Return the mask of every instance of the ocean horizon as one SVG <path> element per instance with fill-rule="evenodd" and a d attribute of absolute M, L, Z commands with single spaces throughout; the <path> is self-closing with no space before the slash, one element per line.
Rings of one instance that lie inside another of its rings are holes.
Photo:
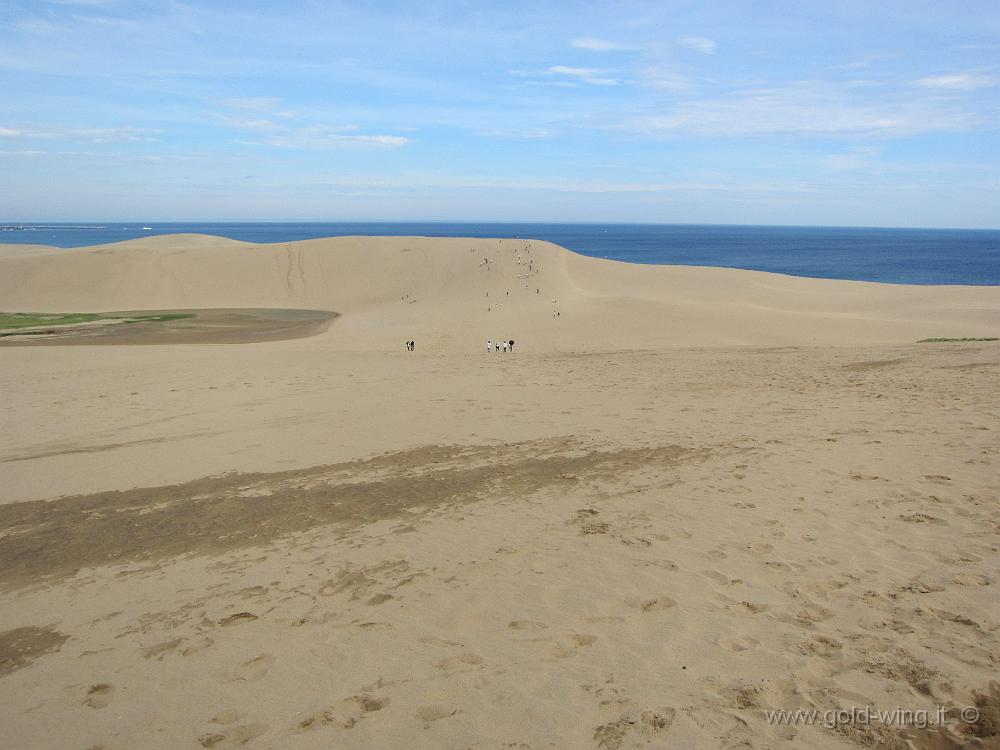
<path fill-rule="evenodd" d="M 771 272 L 804 277 L 924 285 L 1000 285 L 1000 229 L 937 229 L 795 226 L 514 222 L 415 221 L 411 222 L 109 222 L 0 223 L 0 244 L 40 244 L 66 248 L 103 244 L 163 234 L 199 233 L 258 243 L 290 242 L 336 236 L 368 235 L 532 239 L 549 241 L 584 255 L 638 264 L 711 266 Z"/>

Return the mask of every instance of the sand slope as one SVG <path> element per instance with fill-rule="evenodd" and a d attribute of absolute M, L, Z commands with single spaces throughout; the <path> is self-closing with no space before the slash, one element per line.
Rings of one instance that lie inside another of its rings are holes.
<path fill-rule="evenodd" d="M 333 310 L 341 314 L 326 331 L 300 339 L 232 344 L 3 347 L 0 364 L 0 744 L 13 750 L 45 748 L 516 749 L 746 748 L 924 750 L 1000 747 L 1000 484 L 997 480 L 1000 342 L 914 344 L 919 337 L 994 334 L 998 289 L 888 287 L 698 268 L 639 268 L 583 258 L 538 242 L 529 249 L 534 276 L 519 280 L 529 248 L 489 240 L 351 239 L 262 247 L 203 237 L 172 237 L 72 251 L 39 248 L 0 257 L 0 310 L 45 311 L 257 307 Z M 911 720 L 827 723 L 833 712 L 867 707 L 910 712 Z M 783 724 L 767 719 L 769 709 L 817 711 L 815 719 Z M 485 354 L 484 338 L 516 337 L 515 354 Z M 912 712 L 940 709 L 946 726 L 917 727 Z"/>
<path fill-rule="evenodd" d="M 347 237 L 263 246 L 200 235 L 165 235 L 109 245 L 69 250 L 35 249 L 11 255 L 0 251 L 0 308 L 10 311 L 71 311 L 227 307 L 266 307 L 327 309 L 343 316 L 324 338 L 330 347 L 365 350 L 394 349 L 410 337 L 438 352 L 481 349 L 487 338 L 512 338 L 537 351 L 655 348 L 664 346 L 910 343 L 922 338 L 995 335 L 1000 325 L 1000 287 L 921 287 L 807 279 L 764 273 L 711 268 L 639 266 L 584 257 L 546 242 L 509 240 Z"/>

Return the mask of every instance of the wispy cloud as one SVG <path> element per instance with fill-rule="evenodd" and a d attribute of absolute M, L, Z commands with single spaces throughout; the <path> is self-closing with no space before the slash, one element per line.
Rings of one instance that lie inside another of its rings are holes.
<path fill-rule="evenodd" d="M 597 52 L 633 51 L 638 48 L 633 46 L 605 39 L 593 37 L 582 37 L 573 39 L 569 45 L 574 48 Z"/>
<path fill-rule="evenodd" d="M 282 99 L 275 97 L 240 97 L 221 100 L 221 104 L 228 108 L 244 112 L 248 112 L 266 115 L 270 117 L 289 118 L 295 117 L 298 113 L 294 110 L 282 107 Z"/>
<path fill-rule="evenodd" d="M 933 132 L 961 132 L 973 126 L 977 119 L 965 111 L 950 109 L 930 101 L 915 101 L 905 98 L 895 101 L 853 101 L 848 90 L 827 83 L 808 81 L 785 86 L 737 91 L 730 95 L 712 99 L 687 100 L 661 113 L 632 118 L 622 126 L 652 135 L 687 134 L 714 137 L 784 135 L 809 136 L 857 136 L 894 137 Z"/>
<path fill-rule="evenodd" d="M 47 0 L 50 2 L 57 5 L 92 7 L 109 7 L 118 4 L 118 0 Z"/>
<path fill-rule="evenodd" d="M 829 66 L 835 70 L 854 70 L 869 68 L 873 63 L 885 60 L 896 59 L 898 55 L 882 52 L 872 53 L 840 64 Z"/>
<path fill-rule="evenodd" d="M 547 72 L 551 74 L 569 76 L 588 84 L 602 86 L 615 86 L 620 84 L 621 80 L 617 78 L 608 76 L 606 70 L 582 67 L 575 67 L 560 65 L 548 67 Z"/>
<path fill-rule="evenodd" d="M 680 46 L 703 54 L 710 55 L 716 52 L 717 45 L 715 41 L 706 37 L 696 36 L 687 36 L 676 40 Z"/>
<path fill-rule="evenodd" d="M 151 141 L 156 140 L 156 136 L 160 131 L 146 128 L 124 127 L 53 127 L 0 128 L 0 136 L 11 138 L 80 141 L 95 143 Z"/>
<path fill-rule="evenodd" d="M 972 73 L 961 73 L 957 74 L 948 74 L 924 77 L 915 81 L 916 85 L 923 88 L 938 89 L 961 90 L 965 91 L 978 89 L 996 85 L 996 81 L 988 75 Z"/>
<path fill-rule="evenodd" d="M 412 139 L 402 136 L 386 134 L 363 134 L 352 132 L 358 129 L 356 125 L 334 127 L 312 126 L 288 130 L 282 133 L 266 137 L 261 143 L 275 147 L 293 149 L 381 148 L 394 148 L 404 146 L 411 143 Z"/>
<path fill-rule="evenodd" d="M 872 146 L 856 146 L 845 151 L 827 155 L 823 161 L 823 166 L 832 171 L 839 172 L 848 172 L 868 169 L 872 167 L 876 158 L 882 152 L 879 148 Z"/>
<path fill-rule="evenodd" d="M 263 118 L 254 119 L 223 114 L 216 114 L 215 117 L 219 123 L 228 127 L 243 129 L 259 129 L 268 130 L 277 128 L 281 126 L 272 120 Z"/>
<path fill-rule="evenodd" d="M 581 77 L 588 77 L 596 75 L 601 72 L 595 68 L 574 67 L 559 65 L 548 67 L 548 72 L 557 74 Z"/>
<path fill-rule="evenodd" d="M 652 64 L 641 67 L 638 71 L 639 80 L 643 86 L 654 89 L 678 93 L 689 91 L 694 85 L 689 77 L 679 72 L 668 65 L 658 64 Z"/>
<path fill-rule="evenodd" d="M 522 129 L 499 129 L 493 128 L 484 130 L 482 134 L 488 137 L 507 139 L 541 139 L 550 137 L 553 133 L 550 129 L 539 127 L 530 127 Z"/>

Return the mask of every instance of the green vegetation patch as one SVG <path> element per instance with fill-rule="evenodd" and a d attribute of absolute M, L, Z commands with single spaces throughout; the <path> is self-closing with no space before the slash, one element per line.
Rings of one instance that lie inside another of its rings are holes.
<path fill-rule="evenodd" d="M 123 318 L 124 323 L 152 322 L 163 322 L 191 318 L 196 317 L 194 313 L 164 313 L 157 314 L 130 316 Z"/>
<path fill-rule="evenodd" d="M 196 317 L 194 313 L 155 312 L 146 314 L 134 314 L 80 313 L 0 313 L 0 337 L 20 335 L 35 335 L 41 333 L 51 334 L 57 332 L 50 327 L 106 320 L 112 320 L 127 324 L 145 322 L 165 322 Z M 34 328 L 47 327 L 45 331 L 18 331 L 18 329 Z"/>
<path fill-rule="evenodd" d="M 1000 340 L 1000 337 L 981 337 L 979 338 L 968 337 L 964 338 L 929 338 L 920 340 L 916 343 L 934 343 L 957 342 L 983 342 L 996 341 Z"/>
<path fill-rule="evenodd" d="M 78 323 L 91 322 L 103 318 L 102 314 L 92 313 L 0 313 L 0 329 L 14 329 L 31 327 L 68 325 Z"/>

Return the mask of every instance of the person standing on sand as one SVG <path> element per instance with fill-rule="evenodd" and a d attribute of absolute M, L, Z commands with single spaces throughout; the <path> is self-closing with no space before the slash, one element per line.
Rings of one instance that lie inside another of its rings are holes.
<path fill-rule="evenodd" d="M 507 353 L 508 349 L 508 345 L 506 341 L 502 342 L 502 348 L 504 353 Z"/>
<path fill-rule="evenodd" d="M 508 341 L 509 345 L 509 348 L 512 353 L 514 346 L 514 340 L 512 339 Z"/>
<path fill-rule="evenodd" d="M 492 340 L 488 340 L 486 345 L 486 349 L 487 353 L 493 352 L 492 351 Z"/>

